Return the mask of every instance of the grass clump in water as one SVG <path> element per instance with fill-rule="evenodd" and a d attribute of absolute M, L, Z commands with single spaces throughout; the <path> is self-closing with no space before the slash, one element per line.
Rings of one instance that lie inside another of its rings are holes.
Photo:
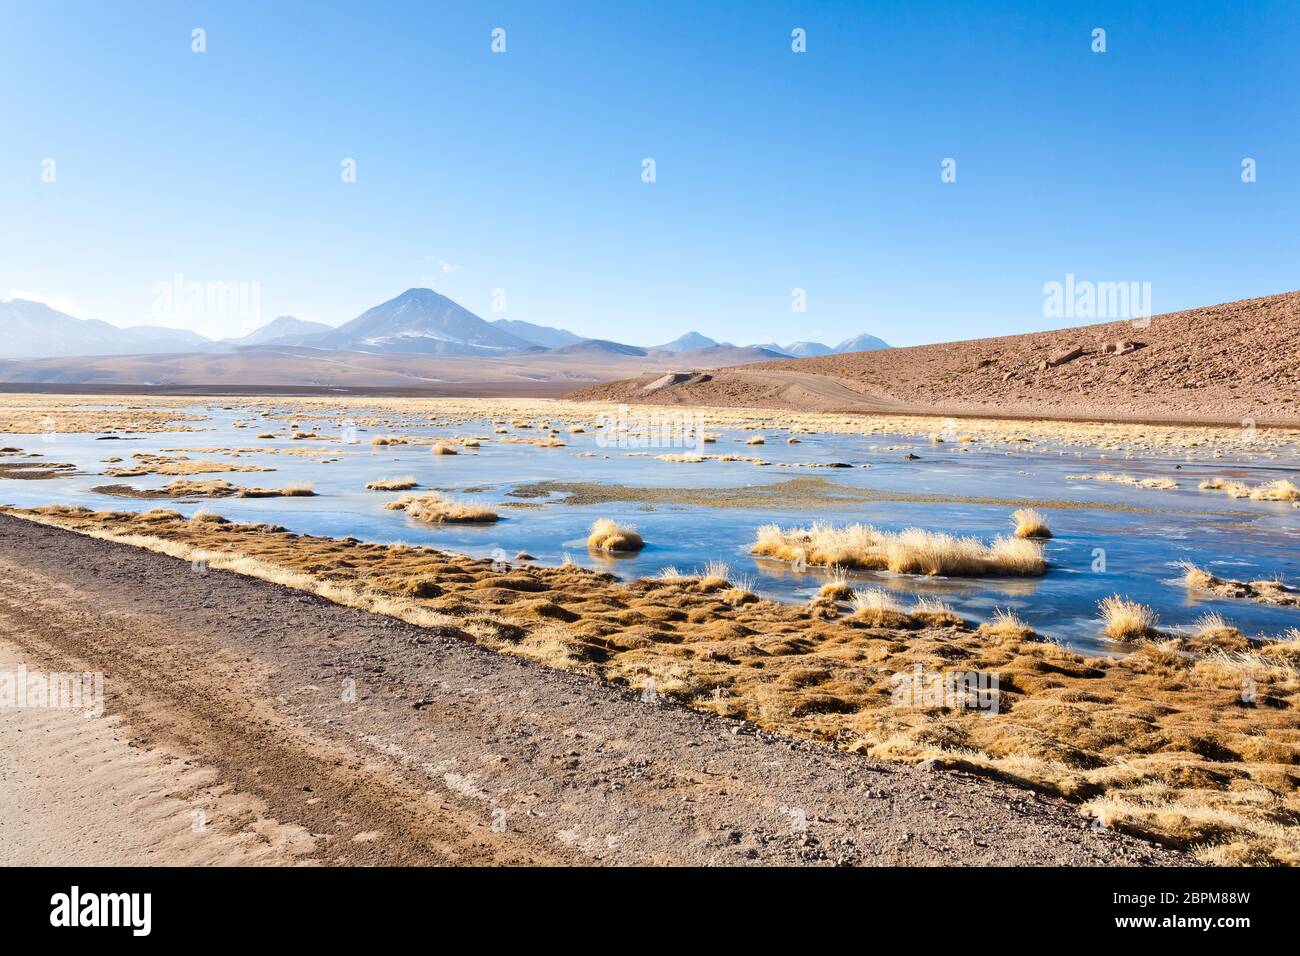
<path fill-rule="evenodd" d="M 761 527 L 750 550 L 753 554 L 821 566 L 838 566 L 868 570 L 885 570 L 904 574 L 961 576 L 1040 575 L 1047 571 L 1041 545 L 1031 540 L 999 537 L 988 545 L 978 539 L 913 528 L 898 532 L 882 531 L 868 525 L 856 524 L 840 527 L 815 523 L 807 528 L 782 529 L 774 523 Z"/>
<path fill-rule="evenodd" d="M 366 490 L 379 491 L 395 491 L 408 490 L 417 487 L 418 483 L 414 476 L 407 475 L 388 479 L 378 479 L 368 482 L 365 486 Z"/>
<path fill-rule="evenodd" d="M 1011 516 L 1015 531 L 1015 536 L 1022 539 L 1031 538 L 1047 539 L 1052 537 L 1052 533 L 1047 524 L 1044 516 L 1034 508 L 1022 508 L 1015 511 Z"/>
<path fill-rule="evenodd" d="M 1159 622 L 1155 610 L 1114 593 L 1099 603 L 1104 635 L 1113 639 L 1132 642 L 1151 639 L 1161 636 L 1157 628 Z"/>
<path fill-rule="evenodd" d="M 590 526 L 587 543 L 589 550 L 617 552 L 632 552 L 641 550 L 645 544 L 641 536 L 632 525 L 621 525 L 611 519 L 599 519 Z"/>
<path fill-rule="evenodd" d="M 386 504 L 385 508 L 389 510 L 402 510 L 412 517 L 425 522 L 437 524 L 446 523 L 491 523 L 499 520 L 499 515 L 489 508 L 460 501 L 439 494 L 430 494 L 418 496 L 406 496 Z"/>

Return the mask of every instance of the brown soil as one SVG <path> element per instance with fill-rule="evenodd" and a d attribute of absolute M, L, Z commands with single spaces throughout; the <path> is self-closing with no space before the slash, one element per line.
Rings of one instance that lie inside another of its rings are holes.
<path fill-rule="evenodd" d="M 738 366 L 647 391 L 659 376 L 651 375 L 588 387 L 569 396 L 574 399 L 714 406 L 736 406 L 897 414 L 1080 419 L 1114 421 L 1264 423 L 1293 425 L 1300 421 L 1296 400 L 1300 382 L 1300 291 L 1153 317 L 1143 330 L 1125 321 L 1041 333 Z M 1141 345 L 1126 354 L 1104 354 L 1104 346 L 1124 341 Z M 1041 367 L 1078 347 L 1083 354 L 1058 366 Z"/>
<path fill-rule="evenodd" d="M 1107 824 L 1191 848 L 1209 861 L 1300 862 L 1299 641 L 1251 642 L 1229 629 L 1147 643 L 1126 657 L 1088 659 L 1009 623 L 976 629 L 936 609 L 891 614 L 887 627 L 845 612 L 833 599 L 791 606 L 758 599 L 721 576 L 624 583 L 574 566 L 501 568 L 489 562 L 414 548 L 297 535 L 267 526 L 181 520 L 173 511 L 135 515 L 56 506 L 14 513 L 100 535 L 292 585 L 333 600 L 434 627 L 454 627 L 485 647 L 542 664 L 615 681 L 762 728 L 876 757 L 976 770 L 1082 802 Z M 920 665 L 930 674 L 957 670 L 999 675 L 1002 699 L 997 713 L 896 705 L 890 697 L 893 679 Z"/>
<path fill-rule="evenodd" d="M 22 754 L 0 781 L 0 853 L 10 862 L 405 864 L 891 864 L 1028 865 L 1185 864 L 1190 857 L 1086 824 L 1069 805 L 997 782 L 887 763 L 755 730 L 753 726 L 683 709 L 570 673 L 538 667 L 480 648 L 456 627 L 417 627 L 243 575 L 193 572 L 187 562 L 9 517 L 0 519 L 0 660 L 20 659 L 30 668 L 105 671 L 109 717 L 97 722 L 46 711 L 10 715 L 2 732 L 8 754 Z M 191 822 L 200 810 L 208 824 L 197 834 Z"/>

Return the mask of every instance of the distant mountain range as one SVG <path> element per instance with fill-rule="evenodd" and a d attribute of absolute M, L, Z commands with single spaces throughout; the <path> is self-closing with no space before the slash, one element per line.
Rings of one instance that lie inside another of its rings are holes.
<path fill-rule="evenodd" d="M 771 342 L 760 347 L 785 356 L 801 358 L 814 357 L 860 351 L 870 351 L 892 347 L 880 339 L 866 334 L 862 334 L 846 340 L 834 347 L 813 341 L 799 341 L 782 346 Z"/>
<path fill-rule="evenodd" d="M 663 345 L 646 348 L 600 339 L 588 339 L 567 330 L 516 320 L 485 321 L 450 299 L 429 289 L 411 289 L 336 328 L 283 315 L 242 337 L 214 341 L 191 331 L 146 325 L 123 328 L 99 320 L 75 318 L 39 302 L 17 299 L 0 302 L 0 357 L 11 359 L 238 352 L 248 349 L 295 347 L 378 354 L 501 357 L 533 354 L 639 356 L 668 352 L 688 355 L 700 364 L 716 361 L 721 364 L 789 357 L 806 357 L 890 347 L 880 339 L 866 334 L 847 340 L 833 349 L 818 342 L 795 342 L 788 345 L 737 346 L 691 331 Z"/>
<path fill-rule="evenodd" d="M 41 302 L 14 299 L 0 302 L 0 355 L 17 358 L 60 357 L 87 355 L 114 355 L 164 351 L 183 352 L 197 350 L 210 340 L 193 332 L 154 326 L 140 326 L 121 328 L 99 320 L 81 320 L 58 311 Z"/>
<path fill-rule="evenodd" d="M 242 337 L 224 340 L 224 344 L 245 347 L 276 343 L 284 345 L 291 344 L 299 344 L 299 340 L 333 331 L 332 327 L 323 323 L 307 321 L 286 315 L 277 318 Z"/>
<path fill-rule="evenodd" d="M 497 327 L 531 344 L 545 348 L 560 348 L 577 344 L 588 340 L 567 330 L 543 326 L 519 320 L 498 319 L 491 323 Z"/>

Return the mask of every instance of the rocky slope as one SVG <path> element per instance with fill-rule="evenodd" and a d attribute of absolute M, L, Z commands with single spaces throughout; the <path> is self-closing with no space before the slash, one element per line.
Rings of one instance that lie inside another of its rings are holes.
<path fill-rule="evenodd" d="M 1155 316 L 1143 327 L 1124 321 L 1039 333 L 763 363 L 716 371 L 648 392 L 649 377 L 599 385 L 575 393 L 574 398 L 677 404 L 732 405 L 807 409 L 1168 421 L 1300 423 L 1297 401 L 1300 384 L 1300 291 Z"/>

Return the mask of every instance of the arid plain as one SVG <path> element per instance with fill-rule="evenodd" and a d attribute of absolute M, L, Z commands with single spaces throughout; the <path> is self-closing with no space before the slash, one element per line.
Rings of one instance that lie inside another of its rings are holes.
<path fill-rule="evenodd" d="M 980 419 L 530 399 L 187 398 L 10 394 L 0 399 L 6 584 L 7 651 L 34 667 L 106 671 L 107 711 L 132 757 L 202 770 L 169 783 L 167 819 L 187 833 L 196 807 L 223 841 L 202 852 L 259 862 L 418 861 L 430 840 L 450 859 L 859 863 L 1135 862 L 1293 864 L 1300 860 L 1298 558 L 1297 432 L 1287 428 Z M 546 674 L 562 674 L 566 705 L 612 725 L 605 735 L 549 716 L 522 747 L 510 729 L 548 709 L 501 692 L 490 699 L 445 672 L 473 647 L 475 667 L 511 660 L 521 693 L 549 694 Z M 266 773 L 239 771 L 212 724 L 221 708 L 252 714 L 275 744 L 237 737 L 250 754 L 265 748 Z M 426 754 L 450 714 L 471 706 L 494 741 Z M 375 826 L 356 823 L 336 759 L 365 777 Z M 24 629 L 18 621 L 32 595 L 80 627 Z M 751 747 L 803 762 L 787 779 L 766 782 Z M 67 550 L 67 568 L 23 558 L 32 548 Z M 108 625 L 123 613 L 125 633 L 151 632 L 147 656 Z M 207 710 L 162 679 L 188 673 Z M 355 633 L 326 619 L 344 613 L 377 622 Z M 296 613 L 313 622 L 311 642 L 284 629 Z M 194 641 L 165 638 L 168 618 L 178 631 L 217 628 Z M 95 600 L 100 576 L 114 580 L 118 601 Z M 201 852 L 177 836 L 175 860 Z M 212 624 L 224 613 L 237 635 Z"/>

